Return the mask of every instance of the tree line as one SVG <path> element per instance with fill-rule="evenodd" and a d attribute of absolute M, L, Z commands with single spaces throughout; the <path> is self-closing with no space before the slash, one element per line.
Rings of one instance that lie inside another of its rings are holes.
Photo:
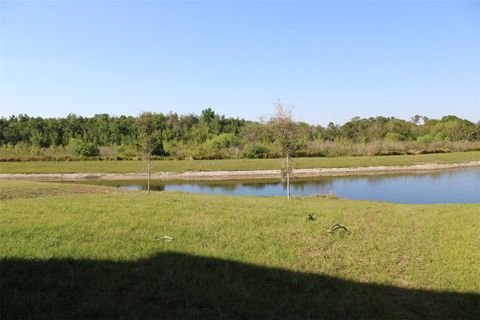
<path fill-rule="evenodd" d="M 354 149 L 377 146 L 381 149 L 387 146 L 399 148 L 427 149 L 432 146 L 448 149 L 454 142 L 461 142 L 476 150 L 480 141 L 480 123 L 476 123 L 451 115 L 445 116 L 440 119 L 432 119 L 417 115 L 408 120 L 380 116 L 367 118 L 356 117 L 341 125 L 330 123 L 325 127 L 301 122 L 294 122 L 296 135 L 294 156 L 313 156 L 351 154 L 356 155 Z M 156 113 L 151 113 L 151 123 L 154 140 L 152 155 L 177 158 L 255 158 L 280 156 L 278 142 L 267 121 L 263 122 L 252 121 L 220 115 L 210 108 L 205 108 L 200 115 L 190 114 L 185 115 Z M 71 114 L 64 118 L 40 118 L 21 114 L 7 118 L 0 118 L 0 142 L 2 153 L 13 150 L 21 149 L 28 153 L 37 152 L 46 148 L 64 150 L 70 150 L 79 156 L 98 156 L 101 150 L 115 149 L 118 155 L 125 154 L 127 158 L 141 154 L 141 124 L 140 117 L 128 116 L 111 116 L 107 114 L 98 114 L 92 117 L 84 117 Z M 353 150 L 339 150 L 347 146 Z M 387 149 L 376 153 L 390 153 Z M 376 151 L 362 152 L 368 154 Z"/>

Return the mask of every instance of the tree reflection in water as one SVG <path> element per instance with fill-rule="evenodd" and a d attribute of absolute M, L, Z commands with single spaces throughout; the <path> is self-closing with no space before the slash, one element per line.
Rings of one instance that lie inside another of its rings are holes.
<path fill-rule="evenodd" d="M 424 173 L 352 176 L 321 177 L 309 178 L 294 178 L 291 183 L 292 192 L 293 196 L 303 196 L 334 193 L 339 197 L 368 200 L 408 203 L 480 203 L 480 168 L 470 168 Z M 157 191 L 179 191 L 220 195 L 281 196 L 285 194 L 286 185 L 278 179 L 263 179 L 251 180 L 179 181 L 151 181 L 151 189 Z M 146 182 L 142 180 L 130 180 L 126 181 L 98 181 L 93 183 L 125 188 L 131 190 L 146 190 Z"/>

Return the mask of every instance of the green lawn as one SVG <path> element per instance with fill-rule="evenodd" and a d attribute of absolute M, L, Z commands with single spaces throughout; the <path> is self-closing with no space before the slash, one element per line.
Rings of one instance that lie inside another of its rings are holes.
<path fill-rule="evenodd" d="M 480 152 L 467 152 L 436 154 L 414 155 L 386 156 L 345 157 L 327 158 L 295 158 L 295 168 L 321 168 L 344 167 L 379 166 L 410 165 L 426 163 L 457 163 L 475 161 L 480 161 Z M 0 162 L 0 173 L 132 173 L 145 171 L 145 163 L 141 161 L 32 161 L 28 162 Z M 281 167 L 282 159 L 241 159 L 237 160 L 185 160 L 179 161 L 173 160 L 153 161 L 153 171 L 158 172 L 210 171 L 221 170 L 258 170 L 277 169 Z"/>
<path fill-rule="evenodd" d="M 10 199 L 1 201 L 0 227 L 1 253 L 1 319 L 102 319 L 106 318 L 143 319 L 322 319 L 355 318 L 442 319 L 480 319 L 480 218 L 480 205 L 406 205 L 316 197 L 297 198 L 289 201 L 279 197 L 235 197 L 153 192 L 149 195 L 138 192 L 121 192 L 111 188 L 49 183 L 21 181 L 0 181 L 0 190 Z M 344 224 L 352 233 L 327 233 L 334 223 Z M 173 237 L 173 242 L 155 238 L 165 235 Z M 315 214 L 316 221 L 307 221 L 306 214 Z"/>
<path fill-rule="evenodd" d="M 14 182 L 16 181 L 8 181 L 0 180 L 0 200 L 20 198 L 28 198 L 52 196 L 63 195 L 97 194 L 127 193 L 128 191 L 117 188 L 105 188 L 100 186 L 77 184 L 73 187 L 72 185 L 65 185 L 61 183 L 52 183 L 48 184 L 40 183 L 33 183 L 22 181 Z"/>

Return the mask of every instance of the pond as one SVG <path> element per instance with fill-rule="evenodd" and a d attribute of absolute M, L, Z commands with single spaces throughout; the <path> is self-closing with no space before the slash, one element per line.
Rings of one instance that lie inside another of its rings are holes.
<path fill-rule="evenodd" d="M 334 194 L 338 197 L 345 198 L 403 203 L 480 203 L 480 168 L 469 168 L 423 173 L 356 176 L 301 178 L 291 179 L 291 191 L 293 196 L 324 194 Z M 243 195 L 266 196 L 279 196 L 286 195 L 286 185 L 278 179 L 271 179 L 267 180 L 237 180 L 215 181 L 151 181 L 151 190 L 168 191 L 179 191 L 219 195 Z M 146 190 L 146 181 L 129 180 L 127 181 L 97 181 L 92 183 L 119 187 L 131 190 Z"/>

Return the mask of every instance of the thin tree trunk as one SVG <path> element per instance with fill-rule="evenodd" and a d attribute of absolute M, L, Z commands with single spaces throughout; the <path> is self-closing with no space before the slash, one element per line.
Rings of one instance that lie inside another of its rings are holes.
<path fill-rule="evenodd" d="M 289 154 L 287 154 L 286 162 L 287 176 L 287 198 L 290 199 L 290 180 L 289 163 Z"/>
<path fill-rule="evenodd" d="M 148 157 L 147 168 L 147 177 L 148 175 L 147 182 L 147 192 L 150 193 L 150 186 L 151 170 L 151 162 L 150 157 Z"/>

